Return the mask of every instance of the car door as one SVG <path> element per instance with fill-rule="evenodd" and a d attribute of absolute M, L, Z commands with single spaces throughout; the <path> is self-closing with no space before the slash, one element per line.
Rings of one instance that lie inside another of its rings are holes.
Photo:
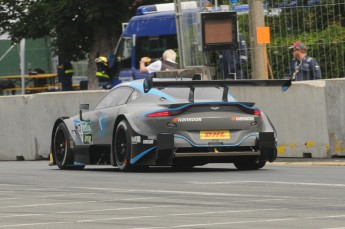
<path fill-rule="evenodd" d="M 111 144 L 113 130 L 116 118 L 120 109 L 127 101 L 134 89 L 126 86 L 122 86 L 124 87 L 119 87 L 112 90 L 98 103 L 93 111 L 89 112 L 85 115 L 85 119 L 91 120 L 91 124 L 93 136 L 93 144 L 97 145 L 101 145 L 106 144 L 106 145 Z"/>

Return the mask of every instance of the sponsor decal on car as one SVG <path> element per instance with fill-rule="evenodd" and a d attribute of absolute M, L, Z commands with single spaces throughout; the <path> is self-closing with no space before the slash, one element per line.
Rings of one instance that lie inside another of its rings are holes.
<path fill-rule="evenodd" d="M 83 143 L 86 144 L 91 144 L 92 142 L 92 130 L 91 125 L 92 123 L 88 121 L 79 121 L 81 122 L 76 125 L 76 128 L 80 136 Z"/>
<path fill-rule="evenodd" d="M 255 120 L 254 117 L 245 117 L 241 116 L 243 117 L 238 116 L 234 116 L 230 118 L 232 119 L 230 120 L 235 121 L 254 121 Z"/>
<path fill-rule="evenodd" d="M 194 117 L 196 118 L 175 118 L 171 121 L 175 123 L 186 122 L 201 122 L 203 118 L 199 117 Z"/>
<path fill-rule="evenodd" d="M 134 144 L 141 143 L 141 137 L 139 136 L 132 136 L 131 139 L 131 143 Z"/>
<path fill-rule="evenodd" d="M 210 130 L 206 131 L 200 131 L 200 139 L 230 139 L 230 131 L 228 130 L 217 130 L 215 131 Z"/>
<path fill-rule="evenodd" d="M 147 140 L 143 140 L 143 144 L 152 144 L 155 142 L 153 140 L 149 139 Z"/>

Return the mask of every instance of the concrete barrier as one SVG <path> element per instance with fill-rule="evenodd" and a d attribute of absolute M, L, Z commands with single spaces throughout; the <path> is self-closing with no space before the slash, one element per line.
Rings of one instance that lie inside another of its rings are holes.
<path fill-rule="evenodd" d="M 52 128 L 55 121 L 58 117 L 65 116 L 71 116 L 79 113 L 79 103 L 89 103 L 91 108 L 103 97 L 106 91 L 77 91 L 73 92 L 65 92 L 45 93 L 26 95 L 6 96 L 0 97 L 0 107 L 1 111 L 0 116 L 1 129 L 0 148 L 0 160 L 15 160 L 20 159 L 31 160 L 35 160 L 49 157 L 50 147 L 50 140 Z"/>
<path fill-rule="evenodd" d="M 230 90 L 239 101 L 255 101 L 257 106 L 267 113 L 278 131 L 278 157 L 304 157 L 325 158 L 333 156 L 345 156 L 345 80 L 343 79 L 335 79 L 333 80 L 322 80 L 316 81 L 294 82 L 287 92 L 281 92 L 280 88 L 267 88 L 262 87 L 250 88 L 234 88 Z"/>
<path fill-rule="evenodd" d="M 241 102 L 256 102 L 256 105 L 269 115 L 278 132 L 278 157 L 302 157 L 325 158 L 335 155 L 345 156 L 345 79 L 335 79 L 327 80 L 300 82 L 294 82 L 289 91 L 283 92 L 277 87 L 245 87 L 231 88 L 230 92 Z M 0 97 L 0 124 L 1 129 L 0 148 L 0 160 L 16 160 L 21 157 L 27 160 L 35 160 L 49 157 L 50 145 L 51 132 L 54 121 L 61 116 L 71 116 L 79 113 L 79 103 L 89 103 L 91 109 L 107 91 L 101 90 L 99 91 L 84 91 L 49 93 Z"/>

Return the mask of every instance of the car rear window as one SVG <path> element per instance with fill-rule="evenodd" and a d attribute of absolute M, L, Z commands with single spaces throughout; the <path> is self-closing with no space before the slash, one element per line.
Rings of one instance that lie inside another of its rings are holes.
<path fill-rule="evenodd" d="M 205 88 L 196 88 L 194 92 L 194 100 L 197 101 L 222 101 L 223 89 L 224 88 L 216 88 L 212 87 L 208 88 L 209 87 Z M 190 89 L 188 88 L 160 88 L 161 92 L 165 93 L 168 95 L 177 99 L 186 100 L 188 100 L 189 96 Z M 234 98 L 229 92 L 228 97 L 228 101 L 232 102 L 236 100 Z"/>

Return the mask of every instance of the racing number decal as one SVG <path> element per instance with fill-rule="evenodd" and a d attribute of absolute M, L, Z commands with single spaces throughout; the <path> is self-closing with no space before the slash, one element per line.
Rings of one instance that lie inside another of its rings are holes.
<path fill-rule="evenodd" d="M 83 140 L 83 143 L 87 143 L 87 144 L 92 142 L 92 135 L 91 122 L 81 122 L 81 132 Z"/>
<path fill-rule="evenodd" d="M 200 131 L 200 139 L 230 139 L 230 131 L 228 130 L 219 130 L 215 131 Z"/>

